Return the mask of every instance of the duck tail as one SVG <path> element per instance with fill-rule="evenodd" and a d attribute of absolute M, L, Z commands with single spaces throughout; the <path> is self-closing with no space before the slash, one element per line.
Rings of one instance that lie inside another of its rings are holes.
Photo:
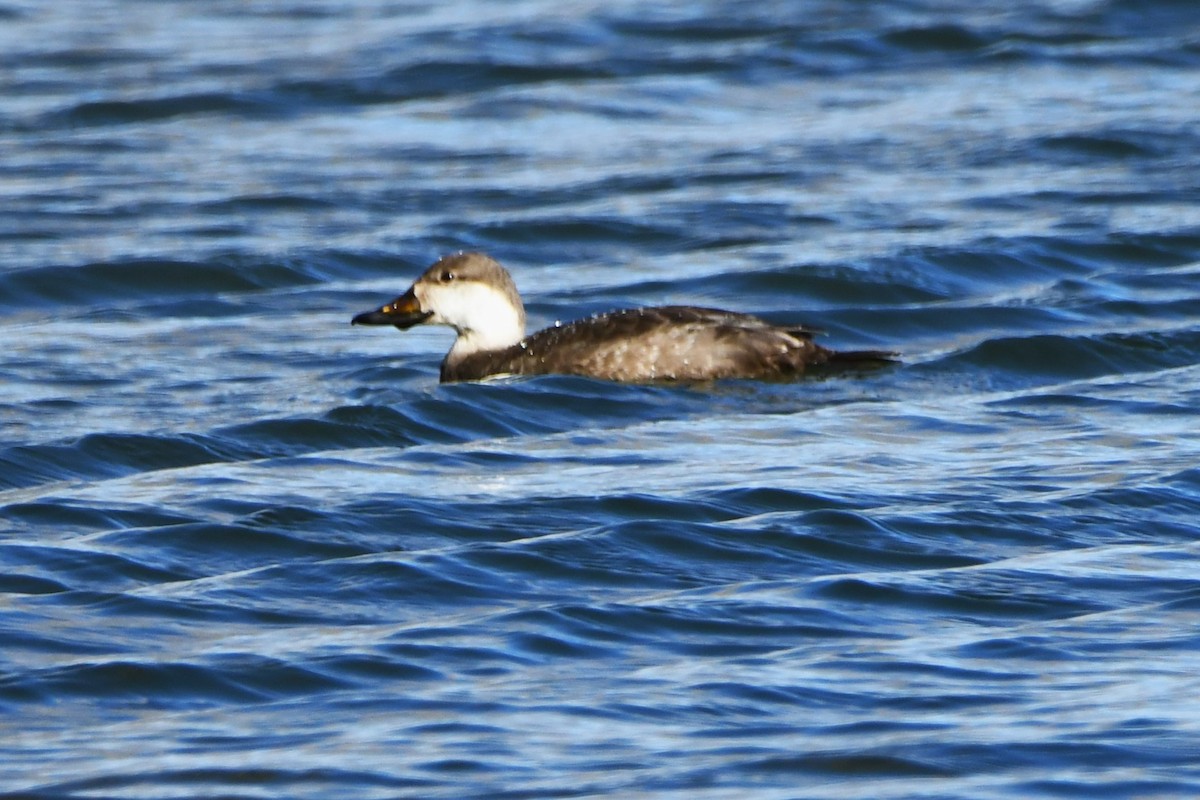
<path fill-rule="evenodd" d="M 825 365 L 834 368 L 861 369 L 869 369 L 881 367 L 900 361 L 899 352 L 882 350 L 858 350 L 854 351 L 830 351 Z"/>

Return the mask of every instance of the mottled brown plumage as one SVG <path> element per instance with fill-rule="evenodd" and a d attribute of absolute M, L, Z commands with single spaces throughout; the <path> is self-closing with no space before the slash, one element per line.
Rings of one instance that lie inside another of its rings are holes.
<path fill-rule="evenodd" d="M 510 275 L 495 261 L 477 252 L 444 257 L 429 268 L 404 295 L 379 309 L 355 316 L 354 324 L 391 325 L 404 329 L 420 323 L 444 324 L 455 328 L 459 335 L 441 367 L 442 382 L 478 380 L 497 375 L 570 374 L 623 382 L 676 381 L 704 381 L 720 379 L 776 379 L 803 375 L 810 367 L 841 366 L 876 366 L 893 360 L 895 354 L 882 351 L 835 352 L 812 341 L 813 330 L 797 325 L 776 326 L 752 315 L 701 307 L 669 306 L 614 311 L 524 335 L 524 308 Z"/>

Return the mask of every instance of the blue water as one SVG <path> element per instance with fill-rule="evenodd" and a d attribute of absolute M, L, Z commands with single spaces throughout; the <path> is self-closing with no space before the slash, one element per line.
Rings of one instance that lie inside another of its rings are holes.
<path fill-rule="evenodd" d="M 695 3 L 282 0 L 274 3 L 0 2 L 0 797 L 43 798 L 1180 798 L 1200 795 L 1200 20 L 1192 2 L 1114 0 Z M 350 328 L 350 316 L 394 297 L 438 254 L 484 249 L 513 270 L 536 327 L 624 305 L 698 302 L 819 326 L 832 348 L 899 348 L 904 364 L 875 373 L 793 383 L 624 386 L 567 377 L 438 386 L 448 331 Z"/>

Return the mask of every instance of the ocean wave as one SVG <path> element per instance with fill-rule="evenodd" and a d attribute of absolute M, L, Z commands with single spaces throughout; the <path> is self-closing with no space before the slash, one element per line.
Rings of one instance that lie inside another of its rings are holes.
<path fill-rule="evenodd" d="M 67 4 L 0 6 L 2 193 L 0 265 L 0 710 L 0 795 L 121 795 L 793 797 L 1194 795 L 1196 555 L 1200 248 L 1190 164 L 1196 145 L 1188 82 L 1199 59 L 1192 3 L 1113 0 L 1079 4 L 818 3 L 799 16 L 781 5 L 713 1 L 659 8 L 628 2 L 157 4 L 97 0 L 84 16 Z M 674 303 L 720 306 L 819 327 L 831 348 L 895 347 L 902 363 L 868 374 L 774 383 L 623 385 L 564 376 L 439 385 L 450 331 L 352 329 L 350 316 L 397 295 L 438 254 L 483 248 L 514 269 L 533 327 L 623 306 Z"/>

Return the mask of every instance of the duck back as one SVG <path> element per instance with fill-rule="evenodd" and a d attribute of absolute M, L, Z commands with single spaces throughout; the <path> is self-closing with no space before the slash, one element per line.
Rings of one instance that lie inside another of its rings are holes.
<path fill-rule="evenodd" d="M 813 330 L 800 326 L 775 326 L 755 316 L 702 307 L 668 306 L 614 311 L 535 332 L 516 345 L 500 351 L 478 352 L 456 361 L 447 360 L 442 367 L 442 381 L 474 380 L 493 375 L 574 374 L 609 380 L 630 382 L 667 381 L 703 381 L 733 378 L 770 378 L 802 375 L 808 366 L 826 363 L 833 352 L 812 342 Z"/>

